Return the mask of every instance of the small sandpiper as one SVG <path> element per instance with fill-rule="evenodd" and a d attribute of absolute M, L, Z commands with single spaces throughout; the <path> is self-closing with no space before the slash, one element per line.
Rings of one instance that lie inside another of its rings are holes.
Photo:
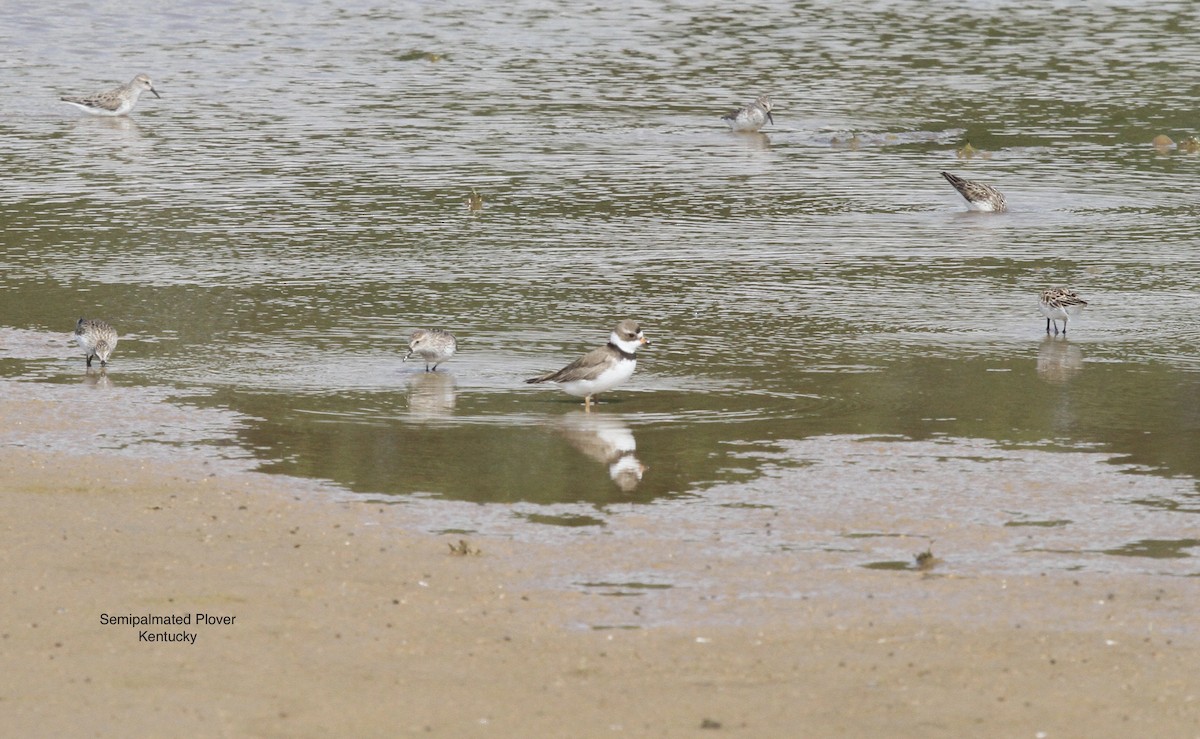
<path fill-rule="evenodd" d="M 142 92 L 148 91 L 161 98 L 147 74 L 139 74 L 127 84 L 107 91 L 84 97 L 62 96 L 61 100 L 76 107 L 89 114 L 103 116 L 124 116 L 134 108 Z"/>
<path fill-rule="evenodd" d="M 773 124 L 772 109 L 772 103 L 769 97 L 764 95 L 743 107 L 731 111 L 721 118 L 727 121 L 732 131 L 745 132 L 758 132 L 768 120 Z"/>
<path fill-rule="evenodd" d="M 411 333 L 409 344 L 409 351 L 402 361 L 406 361 L 415 355 L 421 356 L 426 362 L 426 372 L 436 371 L 438 365 L 453 356 L 457 349 L 456 338 L 449 332 L 439 329 L 417 329 Z"/>
<path fill-rule="evenodd" d="M 99 358 L 102 367 L 106 366 L 108 359 L 118 343 L 118 334 L 112 326 L 101 320 L 90 320 L 80 317 L 77 322 L 74 335 L 79 345 L 86 353 L 86 367 L 91 367 L 93 358 Z"/>
<path fill-rule="evenodd" d="M 1006 210 L 1007 206 L 1005 198 L 998 190 L 989 185 L 964 179 L 948 172 L 942 171 L 942 175 L 965 199 L 970 210 L 985 212 L 1002 212 Z"/>
<path fill-rule="evenodd" d="M 1039 300 L 1039 311 L 1047 317 L 1046 334 L 1050 334 L 1053 323 L 1053 334 L 1058 335 L 1057 319 L 1063 321 L 1062 334 L 1066 334 L 1067 329 L 1068 315 L 1078 315 L 1088 303 L 1080 298 L 1075 291 L 1060 287 L 1043 290 Z"/>
<path fill-rule="evenodd" d="M 650 344 L 637 321 L 626 319 L 618 323 L 610 336 L 607 344 L 589 352 L 562 369 L 526 380 L 526 383 L 556 382 L 568 394 L 585 399 L 585 411 L 589 412 L 594 396 L 607 391 L 629 380 L 636 367 L 636 352 L 641 346 Z"/>

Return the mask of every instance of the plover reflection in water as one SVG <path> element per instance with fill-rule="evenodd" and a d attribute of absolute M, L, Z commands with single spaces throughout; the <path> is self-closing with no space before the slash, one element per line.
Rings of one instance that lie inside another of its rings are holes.
<path fill-rule="evenodd" d="M 607 344 L 591 351 L 559 370 L 526 380 L 529 384 L 556 382 L 567 394 L 584 398 L 585 410 L 589 411 L 595 395 L 605 392 L 629 380 L 636 367 L 636 352 L 641 346 L 650 344 L 636 321 L 627 319 L 618 323 L 611 334 Z"/>
<path fill-rule="evenodd" d="M 157 97 L 161 98 L 147 75 L 139 74 L 127 84 L 107 91 L 84 97 L 64 96 L 60 99 L 89 114 L 103 116 L 124 116 L 134 108 L 142 92 L 149 91 Z"/>
<path fill-rule="evenodd" d="M 768 96 L 764 95 L 743 107 L 734 110 L 722 116 L 722 120 L 726 121 L 732 131 L 743 132 L 758 132 L 768 120 L 773 124 L 772 110 L 774 105 Z"/>
<path fill-rule="evenodd" d="M 440 364 L 454 355 L 457 349 L 456 338 L 448 332 L 440 329 L 417 329 L 410 334 L 409 351 L 404 358 L 404 362 L 415 355 L 422 357 L 426 364 L 426 372 L 435 371 Z"/>
<path fill-rule="evenodd" d="M 629 426 L 619 419 L 606 415 L 574 412 L 563 416 L 559 426 L 566 439 L 577 449 L 590 458 L 606 466 L 610 478 L 624 492 L 635 490 L 647 468 L 636 457 L 636 441 Z"/>
<path fill-rule="evenodd" d="M 101 320 L 95 320 L 85 319 L 81 317 L 77 322 L 74 334 L 76 340 L 85 353 L 87 367 L 91 367 L 93 358 L 98 358 L 102 367 L 106 365 L 111 354 L 118 342 L 118 334 L 112 326 Z"/>
<path fill-rule="evenodd" d="M 1004 212 L 1007 208 L 1005 197 L 996 189 L 989 185 L 964 179 L 951 173 L 943 171 L 942 175 L 960 194 L 965 199 L 970 210 L 985 212 Z"/>
<path fill-rule="evenodd" d="M 1039 299 L 1039 311 L 1047 317 L 1046 333 L 1049 334 L 1053 324 L 1053 334 L 1058 335 L 1057 321 L 1062 319 L 1063 325 L 1062 332 L 1065 336 L 1069 316 L 1077 315 L 1089 304 L 1080 298 L 1075 291 L 1061 287 L 1043 290 Z"/>

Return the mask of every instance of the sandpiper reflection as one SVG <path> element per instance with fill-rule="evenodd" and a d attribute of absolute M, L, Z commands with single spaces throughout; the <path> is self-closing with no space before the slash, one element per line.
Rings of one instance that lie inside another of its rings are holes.
<path fill-rule="evenodd" d="M 420 419 L 437 419 L 450 415 L 456 403 L 456 386 L 453 376 L 443 372 L 417 372 L 410 375 L 408 381 L 408 405 L 410 414 Z"/>
<path fill-rule="evenodd" d="M 83 385 L 91 387 L 108 388 L 112 387 L 113 383 L 107 373 L 107 369 L 102 367 L 98 369 L 94 368 L 87 368 L 81 382 Z"/>
<path fill-rule="evenodd" d="M 1069 342 L 1064 334 L 1057 336 L 1048 335 L 1042 339 L 1039 348 L 1036 368 L 1039 378 L 1048 382 L 1056 384 L 1066 383 L 1083 369 L 1083 354 L 1078 346 Z"/>
<path fill-rule="evenodd" d="M 771 140 L 767 134 L 760 132 L 741 132 L 734 137 L 739 143 L 749 149 L 766 151 L 771 149 Z"/>
<path fill-rule="evenodd" d="M 589 457 L 607 466 L 610 477 L 623 492 L 630 492 L 636 488 L 647 468 L 635 457 L 636 442 L 632 432 L 627 424 L 615 417 L 603 415 L 578 412 L 562 416 L 559 429 L 570 444 Z"/>

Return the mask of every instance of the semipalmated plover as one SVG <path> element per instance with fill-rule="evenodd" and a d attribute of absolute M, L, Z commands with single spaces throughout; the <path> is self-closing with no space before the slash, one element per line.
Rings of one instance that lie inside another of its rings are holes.
<path fill-rule="evenodd" d="M 1043 290 L 1039 300 L 1039 311 L 1047 317 L 1046 333 L 1050 334 L 1052 322 L 1054 329 L 1054 335 L 1058 334 L 1057 320 L 1062 320 L 1064 324 L 1062 332 L 1065 335 L 1067 329 L 1068 315 L 1078 315 L 1088 303 L 1080 298 L 1074 291 L 1066 288 L 1059 287 Z"/>
<path fill-rule="evenodd" d="M 764 95 L 743 107 L 731 111 L 721 118 L 729 124 L 731 131 L 757 132 L 769 120 L 773 125 L 772 108 L 772 103 L 769 97 Z"/>
<path fill-rule="evenodd" d="M 93 115 L 108 116 L 123 116 L 130 112 L 136 104 L 142 92 L 149 91 L 157 97 L 161 97 L 146 74 L 138 74 L 130 83 L 107 91 L 84 97 L 62 96 L 61 100 Z"/>
<path fill-rule="evenodd" d="M 948 172 L 942 171 L 942 175 L 962 196 L 966 201 L 970 210 L 986 212 L 1002 212 L 1006 210 L 1007 206 L 1005 198 L 998 190 L 989 185 L 964 179 Z"/>
<path fill-rule="evenodd" d="M 566 393 L 585 399 L 585 411 L 589 411 L 594 396 L 607 391 L 627 381 L 632 375 L 636 367 L 636 352 L 641 346 L 650 344 L 636 321 L 627 319 L 618 323 L 610 336 L 607 344 L 589 352 L 562 369 L 526 380 L 526 383 L 556 382 Z"/>
<path fill-rule="evenodd" d="M 90 320 L 80 317 L 74 331 L 74 335 L 79 345 L 85 351 L 87 367 L 91 367 L 93 358 L 99 358 L 101 366 L 106 366 L 108 359 L 118 343 L 118 334 L 112 326 L 101 320 Z"/>
<path fill-rule="evenodd" d="M 448 332 L 440 329 L 417 329 L 411 333 L 409 344 L 409 351 L 404 358 L 404 362 L 415 355 L 421 356 L 426 361 L 426 372 L 435 371 L 438 365 L 451 357 L 456 352 L 457 344 L 455 337 Z M 433 365 L 431 370 L 430 363 Z"/>

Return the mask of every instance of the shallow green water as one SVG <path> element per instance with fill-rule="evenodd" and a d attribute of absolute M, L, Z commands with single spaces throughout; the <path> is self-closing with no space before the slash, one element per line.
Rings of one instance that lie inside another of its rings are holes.
<path fill-rule="evenodd" d="M 633 5 L 623 11 L 516 3 L 485 9 L 458 2 L 385 8 L 356 3 L 195 5 L 178 14 L 123 4 L 89 6 L 79 19 L 25 7 L 1 30 L 0 82 L 23 92 L 0 122 L 0 239 L 0 377 L 72 386 L 84 377 L 83 357 L 65 339 L 78 315 L 109 319 L 123 334 L 102 389 L 166 388 L 184 406 L 232 410 L 238 419 L 216 452 L 253 455 L 262 470 L 320 479 L 369 495 L 427 494 L 464 501 L 604 504 L 697 495 L 715 485 L 756 481 L 779 442 L 833 436 L 978 439 L 1017 449 L 1090 450 L 1170 480 L 1200 476 L 1200 239 L 1195 236 L 1200 155 L 1150 146 L 1157 133 L 1180 141 L 1196 132 L 1191 4 L 957 3 Z M 641 354 L 637 375 L 588 418 L 561 392 L 520 382 L 602 343 L 617 318 L 637 317 L 655 344 Z M 127 120 L 82 118 L 56 97 L 101 89 L 147 71 L 164 97 L 144 99 Z M 409 330 L 436 325 L 458 334 L 461 353 L 431 377 L 400 361 Z M 1039 289 L 1071 284 L 1092 304 L 1067 338 L 1047 339 L 1035 302 Z M 1008 195 L 1010 214 L 967 214 L 940 169 L 992 183 Z M 776 99 L 775 123 L 760 136 L 727 133 L 719 114 L 766 91 Z M 1169 492 L 1181 538 L 1194 527 L 1195 485 Z M 95 49 L 89 27 L 124 32 L 123 49 Z M 480 214 L 463 207 L 472 187 L 485 197 Z M 982 153 L 966 160 L 956 154 L 968 141 Z"/>

